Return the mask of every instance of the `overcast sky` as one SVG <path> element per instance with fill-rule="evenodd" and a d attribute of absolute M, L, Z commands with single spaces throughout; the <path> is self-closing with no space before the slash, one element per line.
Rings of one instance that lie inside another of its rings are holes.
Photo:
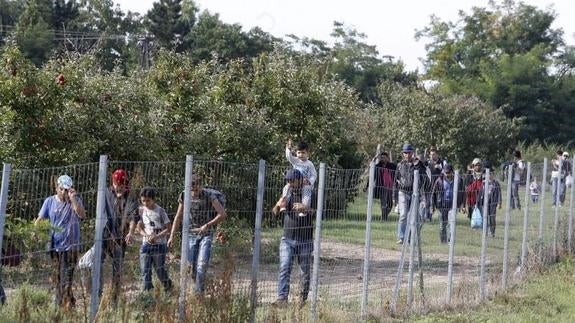
<path fill-rule="evenodd" d="M 265 31 L 282 38 L 287 34 L 294 34 L 301 37 L 305 36 L 328 41 L 335 20 L 340 21 L 368 35 L 367 43 L 377 45 L 380 55 L 390 55 L 403 61 L 408 70 L 423 69 L 419 59 L 425 56 L 424 40 L 417 42 L 414 38 L 415 30 L 425 27 L 430 21 L 429 16 L 434 14 L 444 20 L 457 21 L 459 9 L 469 13 L 472 6 L 486 7 L 489 0 L 394 0 L 390 1 L 376 0 L 333 1 L 309 0 L 242 0 L 195 0 L 201 10 L 207 10 L 213 13 L 219 13 L 222 20 L 227 23 L 238 23 L 248 30 L 255 26 L 259 26 Z M 575 44 L 575 0 L 526 0 L 525 3 L 544 9 L 551 7 L 558 14 L 553 28 L 563 28 L 565 41 L 571 45 Z M 113 0 L 124 10 L 146 13 L 152 6 L 153 0 Z"/>

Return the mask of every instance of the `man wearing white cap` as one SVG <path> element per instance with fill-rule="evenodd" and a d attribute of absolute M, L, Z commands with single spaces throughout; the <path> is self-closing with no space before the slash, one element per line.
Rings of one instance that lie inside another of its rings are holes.
<path fill-rule="evenodd" d="M 50 237 L 50 245 L 49 250 L 55 271 L 53 281 L 56 285 L 56 295 L 55 300 L 57 305 L 62 305 L 66 307 L 71 307 L 75 306 L 75 299 L 72 292 L 72 288 L 74 268 L 77 261 L 80 242 L 80 229 L 79 220 L 85 218 L 85 210 L 81 199 L 77 194 L 73 186 L 73 182 L 71 177 L 67 175 L 61 175 L 56 182 L 56 194 L 45 199 L 35 223 L 45 220 L 49 220 L 51 225 L 56 230 L 51 230 Z"/>

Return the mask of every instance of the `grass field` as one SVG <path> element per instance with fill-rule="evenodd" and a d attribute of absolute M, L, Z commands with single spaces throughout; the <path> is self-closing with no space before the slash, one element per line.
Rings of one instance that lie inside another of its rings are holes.
<path fill-rule="evenodd" d="M 485 303 L 474 307 L 434 313 L 412 318 L 412 322 L 539 322 L 572 322 L 575 317 L 575 305 L 573 301 L 575 297 L 575 263 L 571 257 L 541 273 L 533 274 L 523 283 L 514 287 L 506 292 L 502 293 Z"/>

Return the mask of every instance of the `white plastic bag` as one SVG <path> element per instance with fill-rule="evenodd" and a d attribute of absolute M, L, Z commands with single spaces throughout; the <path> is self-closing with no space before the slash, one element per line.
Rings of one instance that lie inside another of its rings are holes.
<path fill-rule="evenodd" d="M 95 251 L 94 250 L 94 246 L 93 246 L 79 259 L 78 268 L 81 269 L 91 269 L 93 264 Z"/>
<path fill-rule="evenodd" d="M 571 186 L 573 183 L 573 179 L 572 174 L 571 176 L 570 174 L 566 176 L 565 182 L 567 187 L 571 187 Z"/>
<path fill-rule="evenodd" d="M 479 209 L 480 208 L 475 207 L 472 213 L 471 222 L 471 228 L 474 229 L 478 229 L 482 228 L 483 224 L 481 212 Z"/>

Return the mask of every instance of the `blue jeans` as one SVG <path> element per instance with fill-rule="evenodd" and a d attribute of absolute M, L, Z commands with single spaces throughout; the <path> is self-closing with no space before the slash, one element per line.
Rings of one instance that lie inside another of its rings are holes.
<path fill-rule="evenodd" d="M 446 243 L 448 242 L 447 231 L 449 224 L 449 213 L 450 209 L 448 208 L 441 208 L 439 209 L 440 217 L 440 242 L 442 243 Z M 448 205 L 450 204 L 445 203 Z"/>
<path fill-rule="evenodd" d="M 192 269 L 192 278 L 195 282 L 194 287 L 194 292 L 199 294 L 203 293 L 205 286 L 205 279 L 211 254 L 211 249 L 213 234 L 204 235 L 190 234 L 189 237 L 188 244 L 187 259 Z"/>
<path fill-rule="evenodd" d="M 300 300 L 303 301 L 307 300 L 310 286 L 310 275 L 311 261 L 313 249 L 313 240 L 299 241 L 289 239 L 282 237 L 280 244 L 280 267 L 278 283 L 278 299 L 287 300 L 289 295 L 291 270 L 294 257 L 296 256 L 300 267 L 301 283 L 301 289 Z"/>
<path fill-rule="evenodd" d="M 399 191 L 398 198 L 399 219 L 398 221 L 397 236 L 399 240 L 404 240 L 405 233 L 407 224 L 407 220 L 410 209 L 411 204 L 412 196 L 411 192 L 407 192 Z"/>
<path fill-rule="evenodd" d="M 426 205 L 423 212 L 424 212 L 420 219 L 425 220 L 425 219 L 429 220 L 431 223 L 432 217 L 432 208 L 430 207 L 431 203 L 430 202 L 432 198 L 432 193 L 430 192 L 426 192 L 424 193 L 425 195 Z"/>
<path fill-rule="evenodd" d="M 148 290 L 153 289 L 152 278 L 152 267 L 154 267 L 155 271 L 165 290 L 169 290 L 172 286 L 172 282 L 169 278 L 165 264 L 166 260 L 167 248 L 167 244 L 152 244 L 144 243 L 140 250 L 140 263 L 144 284 L 144 290 Z"/>

